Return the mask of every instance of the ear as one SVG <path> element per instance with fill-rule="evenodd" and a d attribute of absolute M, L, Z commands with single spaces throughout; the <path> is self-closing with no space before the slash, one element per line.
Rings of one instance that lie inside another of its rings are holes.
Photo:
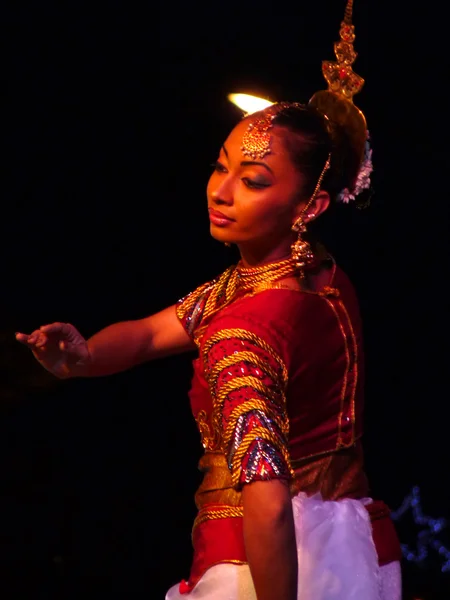
<path fill-rule="evenodd" d="M 299 204 L 296 209 L 295 214 L 295 219 L 298 219 L 301 215 L 305 224 L 314 220 L 324 212 L 326 211 L 330 203 L 330 197 L 328 192 L 324 190 L 319 190 L 315 198 L 304 215 L 305 208 L 307 204 L 303 203 Z"/>

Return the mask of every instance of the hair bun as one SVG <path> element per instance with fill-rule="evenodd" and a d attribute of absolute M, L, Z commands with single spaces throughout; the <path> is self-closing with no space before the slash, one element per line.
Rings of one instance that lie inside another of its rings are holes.
<path fill-rule="evenodd" d="M 364 159 L 367 137 L 366 120 L 362 112 L 350 101 L 335 93 L 328 90 L 323 90 L 315 93 L 310 100 L 308 106 L 313 108 L 325 117 L 332 142 L 332 149 L 331 164 L 336 177 L 344 176 L 343 186 L 353 189 L 362 163 Z M 348 174 L 346 183 L 344 174 Z"/>
<path fill-rule="evenodd" d="M 367 129 L 366 120 L 361 110 L 356 107 L 352 102 L 345 99 L 341 96 L 328 90 L 322 90 L 315 93 L 309 101 L 309 105 L 316 109 L 331 121 L 331 134 L 333 137 L 333 125 L 337 125 L 341 129 L 345 130 L 356 155 L 361 163 L 364 157 L 365 146 L 367 138 Z"/>

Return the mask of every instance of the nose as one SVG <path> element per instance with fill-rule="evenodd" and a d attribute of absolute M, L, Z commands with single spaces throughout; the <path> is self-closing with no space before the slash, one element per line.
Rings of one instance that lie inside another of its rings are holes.
<path fill-rule="evenodd" d="M 229 206 L 233 204 L 233 191 L 231 182 L 228 178 L 224 178 L 219 182 L 215 182 L 211 181 L 209 191 L 212 202 L 216 205 L 227 205 Z"/>

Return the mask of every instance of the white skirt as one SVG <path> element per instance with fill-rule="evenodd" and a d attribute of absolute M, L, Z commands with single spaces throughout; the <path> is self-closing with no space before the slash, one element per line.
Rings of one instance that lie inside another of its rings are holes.
<path fill-rule="evenodd" d="M 370 519 L 364 505 L 370 503 L 371 499 L 361 500 L 344 499 L 339 501 L 323 501 L 319 493 L 309 498 L 302 492 L 292 499 L 295 524 L 299 567 L 297 600 L 401 600 L 401 580 L 400 563 L 394 562 L 380 568 L 373 540 Z M 186 594 L 179 594 L 179 584 L 172 587 L 166 595 L 166 600 L 257 600 L 248 565 L 224 564 L 210 567 L 191 592 Z"/>

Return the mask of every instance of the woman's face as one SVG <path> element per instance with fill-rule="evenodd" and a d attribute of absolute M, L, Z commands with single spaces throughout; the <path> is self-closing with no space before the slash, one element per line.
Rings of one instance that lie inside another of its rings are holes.
<path fill-rule="evenodd" d="M 303 176 L 294 168 L 287 151 L 283 146 L 280 136 L 287 132 L 275 126 L 270 129 L 271 141 L 271 152 L 262 159 L 254 160 L 244 155 L 241 149 L 243 137 L 252 119 L 245 119 L 234 128 L 222 147 L 216 164 L 207 186 L 207 194 L 211 236 L 222 242 L 236 243 L 241 248 L 257 248 L 261 246 L 270 251 L 280 248 L 286 251 L 289 247 L 292 240 L 291 227 L 298 213 L 303 182 Z"/>

